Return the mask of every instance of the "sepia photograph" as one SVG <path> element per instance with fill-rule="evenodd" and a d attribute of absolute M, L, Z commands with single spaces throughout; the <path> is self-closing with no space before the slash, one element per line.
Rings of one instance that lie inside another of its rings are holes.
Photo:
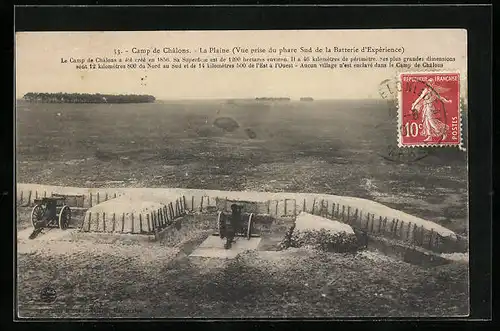
<path fill-rule="evenodd" d="M 383 317 L 464 317 L 469 315 L 469 247 L 467 123 L 467 31 L 458 29 L 386 29 L 382 30 L 340 30 L 17 32 L 15 37 L 16 261 L 16 301 L 18 318 L 318 318 Z"/>

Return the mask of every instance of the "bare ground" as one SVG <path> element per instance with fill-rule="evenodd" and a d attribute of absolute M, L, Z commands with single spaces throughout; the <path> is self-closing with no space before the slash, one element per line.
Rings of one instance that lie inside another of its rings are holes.
<path fill-rule="evenodd" d="M 50 231 L 35 240 L 18 240 L 18 292 L 19 314 L 23 317 L 66 317 L 70 318 L 111 317 L 268 317 L 359 316 L 361 311 L 364 316 L 446 316 L 467 314 L 467 265 L 458 264 L 429 268 L 423 268 L 368 251 L 357 254 L 336 254 L 297 249 L 276 252 L 276 246 L 290 224 L 284 223 L 258 225 L 263 240 L 256 251 L 249 251 L 232 260 L 195 257 L 188 256 L 213 230 L 213 220 L 207 218 L 205 222 L 187 222 L 179 227 L 177 233 L 160 242 L 132 240 L 113 240 L 98 234 L 80 234 L 63 237 L 50 236 Z M 50 300 L 43 296 L 49 287 L 56 295 Z M 22 216 L 18 224 L 26 224 Z"/>
<path fill-rule="evenodd" d="M 444 316 L 467 314 L 467 267 L 459 264 L 431 269 L 425 269 L 394 260 L 374 260 L 372 256 L 358 255 L 324 254 L 306 251 L 278 252 L 250 252 L 232 260 L 225 260 L 185 257 L 175 249 L 164 247 L 101 245 L 92 244 L 92 249 L 82 243 L 74 245 L 63 254 L 57 253 L 64 248 L 61 243 L 46 243 L 43 251 L 20 253 L 18 262 L 19 272 L 19 314 L 26 317 L 237 317 L 366 316 Z M 41 291 L 47 286 L 53 287 L 57 296 L 51 304 L 40 299 Z"/>
<path fill-rule="evenodd" d="M 17 182 L 80 187 L 174 187 L 205 189 L 320 193 L 368 198 L 442 225 L 460 234 L 467 234 L 467 169 L 466 154 L 456 149 L 431 149 L 425 158 L 412 162 L 407 159 L 388 158 L 386 154 L 396 141 L 396 127 L 385 103 L 359 100 L 355 101 L 327 101 L 308 104 L 293 102 L 283 104 L 203 102 L 166 102 L 136 105 L 105 105 L 19 104 L 17 112 Z M 212 125 L 218 117 L 232 117 L 241 127 L 231 132 Z M 252 138 L 247 135 L 245 129 L 251 129 L 256 136 Z"/>
<path fill-rule="evenodd" d="M 467 233 L 467 171 L 465 154 L 456 150 L 440 149 L 415 162 L 387 160 L 386 154 L 389 146 L 394 145 L 396 128 L 383 103 L 350 102 L 273 105 L 258 104 L 182 103 L 111 106 L 105 105 L 17 105 L 17 182 L 89 187 L 121 186 L 126 187 L 175 187 L 229 190 L 276 191 L 324 193 L 368 198 L 440 224 L 462 234 Z M 250 252 L 230 261 L 187 257 L 211 230 L 204 228 L 159 244 L 132 242 L 127 244 L 103 242 L 90 237 L 67 242 L 18 243 L 18 299 L 20 315 L 28 317 L 223 317 L 378 316 L 442 316 L 468 314 L 467 264 L 455 264 L 427 269 L 369 254 L 347 255 L 303 251 L 269 252 L 280 236 L 271 229 L 266 233 L 267 243 L 260 246 L 267 251 Z M 211 124 L 220 116 L 233 117 L 242 129 L 230 133 Z M 29 226 L 29 210 L 18 210 L 18 229 Z M 51 299 L 42 293 L 51 287 L 56 295 Z M 249 128 L 255 135 L 247 136 Z"/>

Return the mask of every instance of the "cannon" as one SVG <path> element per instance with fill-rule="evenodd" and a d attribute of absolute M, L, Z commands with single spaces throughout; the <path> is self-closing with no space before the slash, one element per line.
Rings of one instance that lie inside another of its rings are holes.
<path fill-rule="evenodd" d="M 230 249 L 236 237 L 243 237 L 249 240 L 253 237 L 260 237 L 254 233 L 254 214 L 243 215 L 241 211 L 243 207 L 235 204 L 231 205 L 232 213 L 228 215 L 219 210 L 217 221 L 218 232 L 213 234 L 214 235 L 226 240 L 224 247 L 226 249 Z"/>
<path fill-rule="evenodd" d="M 31 221 L 34 231 L 30 237 L 32 240 L 43 229 L 47 227 L 58 227 L 61 229 L 67 229 L 71 220 L 71 208 L 65 203 L 66 199 L 63 197 L 45 197 L 40 199 L 35 199 L 35 205 L 32 210 L 31 215 Z"/>

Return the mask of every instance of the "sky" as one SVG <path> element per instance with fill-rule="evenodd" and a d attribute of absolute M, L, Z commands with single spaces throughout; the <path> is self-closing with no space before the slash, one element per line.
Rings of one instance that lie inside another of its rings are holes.
<path fill-rule="evenodd" d="M 463 80 L 461 91 L 465 92 L 467 35 L 465 30 L 388 30 L 334 30 L 214 31 L 83 32 L 24 32 L 16 34 L 16 97 L 21 97 L 28 92 L 49 92 L 123 94 L 150 94 L 159 99 L 207 99 L 273 97 L 288 97 L 295 99 L 306 96 L 318 99 L 353 99 L 380 98 L 379 83 L 386 79 L 393 79 L 403 68 L 371 69 L 233 69 L 182 69 L 88 70 L 76 69 L 76 63 L 70 63 L 70 58 L 79 59 L 114 57 L 114 49 L 120 49 L 122 58 L 132 54 L 133 48 L 139 49 L 188 48 L 192 54 L 178 54 L 179 57 L 204 57 L 208 55 L 200 53 L 200 48 L 261 48 L 267 50 L 271 47 L 291 49 L 300 47 L 361 48 L 365 46 L 380 47 L 404 48 L 404 54 L 393 55 L 399 57 L 426 56 L 454 57 L 456 61 L 448 63 L 438 71 L 459 72 Z M 313 55 L 318 56 L 392 56 L 388 54 L 333 52 Z M 238 54 L 233 56 L 277 56 L 259 53 L 255 54 Z M 163 53 L 150 54 L 145 58 L 172 55 Z M 295 53 L 295 57 L 312 55 L 305 53 Z M 61 64 L 61 59 L 69 61 Z M 213 53 L 209 57 L 219 56 Z"/>

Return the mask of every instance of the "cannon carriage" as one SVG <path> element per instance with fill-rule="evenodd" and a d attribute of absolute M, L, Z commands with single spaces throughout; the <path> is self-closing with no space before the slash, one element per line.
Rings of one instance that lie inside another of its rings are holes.
<path fill-rule="evenodd" d="M 35 205 L 32 210 L 31 215 L 31 222 L 35 231 L 48 227 L 58 227 L 63 230 L 68 228 L 71 220 L 71 209 L 66 203 L 66 199 L 63 197 L 46 197 L 34 200 Z"/>
<path fill-rule="evenodd" d="M 222 239 L 226 239 L 224 247 L 226 249 L 230 249 L 235 239 L 240 237 L 245 238 L 248 240 L 253 237 L 259 237 L 259 235 L 255 234 L 254 221 L 254 213 L 246 214 L 242 213 L 243 207 L 235 204 L 230 206 L 232 211 L 230 215 L 220 211 L 219 211 L 217 219 L 217 228 L 218 232 L 213 234 L 214 236 L 218 236 Z"/>

